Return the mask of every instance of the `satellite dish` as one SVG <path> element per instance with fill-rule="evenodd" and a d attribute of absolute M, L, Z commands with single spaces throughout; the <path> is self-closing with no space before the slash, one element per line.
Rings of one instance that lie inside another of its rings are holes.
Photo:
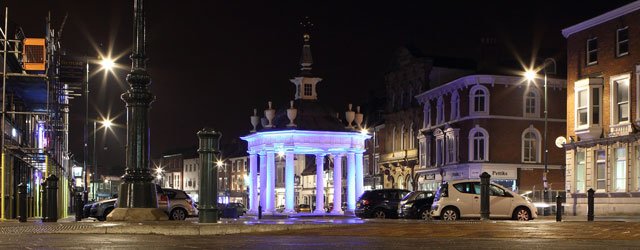
<path fill-rule="evenodd" d="M 555 141 L 555 145 L 559 148 L 563 148 L 563 145 L 566 144 L 566 140 L 567 141 L 565 137 L 561 136 L 557 137 Z"/>

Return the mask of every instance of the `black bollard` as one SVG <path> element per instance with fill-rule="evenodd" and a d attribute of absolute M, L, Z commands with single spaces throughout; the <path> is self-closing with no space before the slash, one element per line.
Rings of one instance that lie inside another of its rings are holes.
<path fill-rule="evenodd" d="M 47 196 L 46 187 L 46 179 L 40 184 L 40 188 L 41 206 L 41 217 L 43 221 L 47 216 L 47 203 L 46 194 Z"/>
<path fill-rule="evenodd" d="M 218 192 L 217 188 L 218 184 L 218 170 L 213 163 L 220 159 L 220 154 L 219 145 L 221 133 L 208 128 L 204 128 L 197 133 L 199 140 L 199 147 L 198 151 L 199 155 L 199 161 L 201 168 L 200 178 L 201 182 L 200 189 L 200 202 L 198 207 L 199 213 L 199 223 L 217 223 L 219 214 L 218 207 Z"/>
<path fill-rule="evenodd" d="M 46 184 L 47 182 L 46 188 L 47 198 L 46 196 L 47 203 L 46 207 L 47 213 L 43 220 L 45 222 L 57 222 L 58 218 L 57 203 L 58 178 L 52 174 L 47 179 Z"/>
<path fill-rule="evenodd" d="M 23 182 L 18 185 L 18 218 L 19 222 L 27 222 L 27 203 L 26 201 L 27 197 L 27 193 L 26 186 Z"/>
<path fill-rule="evenodd" d="M 563 209 L 562 204 L 562 196 L 558 193 L 556 197 L 556 221 L 558 222 L 562 221 L 562 213 Z"/>
<path fill-rule="evenodd" d="M 483 172 L 480 176 L 481 180 L 480 199 L 480 210 L 481 220 L 489 220 L 490 216 L 490 202 L 489 195 L 490 197 L 489 190 L 490 180 L 491 174 L 490 176 L 487 172 Z"/>
<path fill-rule="evenodd" d="M 588 221 L 594 221 L 594 195 L 595 191 L 591 188 L 587 191 L 588 195 L 588 211 L 587 216 Z"/>
<path fill-rule="evenodd" d="M 83 206 L 84 208 L 83 199 L 83 195 L 82 191 L 77 191 L 75 196 L 76 212 L 75 221 L 81 221 L 83 217 Z"/>
<path fill-rule="evenodd" d="M 262 207 L 260 204 L 258 207 L 258 219 L 262 219 Z"/>

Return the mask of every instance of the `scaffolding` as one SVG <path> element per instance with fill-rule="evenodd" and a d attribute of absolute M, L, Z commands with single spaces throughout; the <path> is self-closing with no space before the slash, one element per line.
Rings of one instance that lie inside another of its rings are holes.
<path fill-rule="evenodd" d="M 4 136 L 0 143 L 1 154 L 0 165 L 0 220 L 11 219 L 17 217 L 17 185 L 24 182 L 27 186 L 27 217 L 41 217 L 43 183 L 46 176 L 55 175 L 59 178 L 58 191 L 58 205 L 59 217 L 66 215 L 70 199 L 70 157 L 68 145 L 69 119 L 69 100 L 73 95 L 74 87 L 59 81 L 60 61 L 60 38 L 64 20 L 57 34 L 52 27 L 49 15 L 46 19 L 46 33 L 44 38 L 27 38 L 19 27 L 10 35 L 8 24 L 9 8 L 5 7 L 0 40 L 2 48 L 2 104 L 0 134 Z"/>

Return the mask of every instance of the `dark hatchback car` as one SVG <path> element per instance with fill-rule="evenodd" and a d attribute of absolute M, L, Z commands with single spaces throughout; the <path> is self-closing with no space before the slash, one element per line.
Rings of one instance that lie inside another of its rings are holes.
<path fill-rule="evenodd" d="M 356 204 L 355 215 L 361 218 L 397 218 L 398 214 L 397 211 L 400 200 L 411 191 L 403 189 L 380 189 L 378 190 L 367 190 L 362 194 Z"/>
<path fill-rule="evenodd" d="M 434 194 L 430 191 L 413 191 L 404 197 L 403 197 L 398 206 L 398 214 L 400 218 L 411 219 L 421 219 L 425 220 L 430 219 L 430 209 L 434 199 Z"/>

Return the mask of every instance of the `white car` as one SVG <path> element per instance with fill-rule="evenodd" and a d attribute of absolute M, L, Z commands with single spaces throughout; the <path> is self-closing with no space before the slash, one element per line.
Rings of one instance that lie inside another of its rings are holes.
<path fill-rule="evenodd" d="M 459 180 L 457 181 L 444 182 L 437 191 L 432 205 L 431 212 L 431 217 L 445 220 L 456 220 L 462 218 L 480 218 L 480 180 Z M 537 218 L 537 210 L 529 198 L 517 194 L 495 183 L 490 183 L 490 218 L 510 218 L 516 220 L 531 220 Z"/>

